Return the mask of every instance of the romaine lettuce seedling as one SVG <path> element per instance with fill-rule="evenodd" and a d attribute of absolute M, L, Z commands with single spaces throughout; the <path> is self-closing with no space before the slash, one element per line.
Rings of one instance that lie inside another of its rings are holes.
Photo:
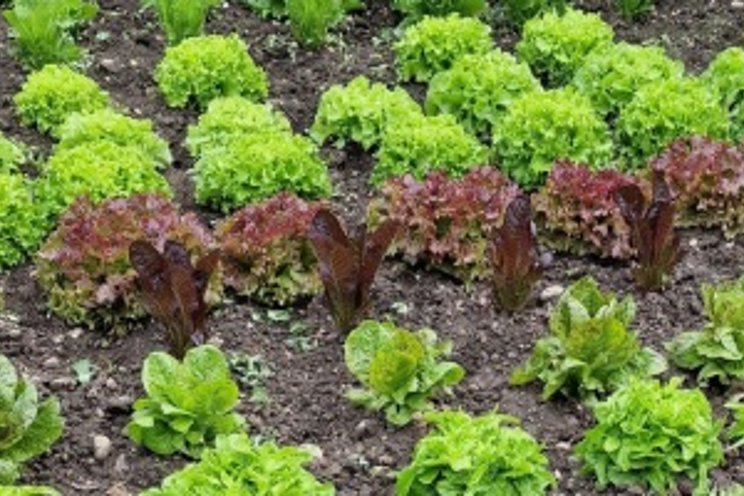
<path fill-rule="evenodd" d="M 317 212 L 307 233 L 308 238 L 312 244 L 320 266 L 320 275 L 325 289 L 326 301 L 338 329 L 342 332 L 347 332 L 361 319 L 369 304 L 369 294 L 376 273 L 388 248 L 399 230 L 399 223 L 392 220 L 386 220 L 373 232 L 369 234 L 364 226 L 356 237 L 350 238 L 342 227 L 338 218 L 327 209 L 322 209 Z"/>
<path fill-rule="evenodd" d="M 183 244 L 168 241 L 162 254 L 148 241 L 135 241 L 130 247 L 130 261 L 138 274 L 140 287 L 146 306 L 153 317 L 166 328 L 169 341 L 175 356 L 181 359 L 190 346 L 203 344 L 206 340 L 205 321 L 208 307 L 204 297 L 209 280 L 219 261 L 219 252 L 215 250 L 199 259 L 194 268 L 191 263 L 190 256 Z"/>

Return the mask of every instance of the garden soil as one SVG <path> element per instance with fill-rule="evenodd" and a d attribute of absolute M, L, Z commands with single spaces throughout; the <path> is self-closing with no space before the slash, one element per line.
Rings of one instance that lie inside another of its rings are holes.
<path fill-rule="evenodd" d="M 636 328 L 643 342 L 662 351 L 664 342 L 681 332 L 699 327 L 703 322 L 699 285 L 737 277 L 742 271 L 744 241 L 727 242 L 717 232 L 689 231 L 683 233 L 685 256 L 676 273 L 673 288 L 662 294 L 634 295 L 629 270 L 622 264 L 556 255 L 525 312 L 510 317 L 494 311 L 486 284 L 469 289 L 437 272 L 391 260 L 385 263 L 376 284 L 373 316 L 389 316 L 408 328 L 432 327 L 455 344 L 453 358 L 467 369 L 467 378 L 437 405 L 482 413 L 493 409 L 522 418 L 523 426 L 544 445 L 558 483 L 553 495 L 600 495 L 570 453 L 592 422 L 589 410 L 565 398 L 543 403 L 538 385 L 515 389 L 507 384 L 510 371 L 528 356 L 534 341 L 546 333 L 546 320 L 557 291 L 583 275 L 591 274 L 607 289 L 635 296 L 638 306 Z M 42 393 L 59 396 L 66 421 L 64 436 L 48 453 L 27 466 L 23 482 L 56 486 L 64 495 L 128 495 L 155 484 L 188 461 L 180 457 L 160 458 L 134 445 L 124 434 L 132 402 L 141 395 L 140 366 L 149 352 L 165 348 L 159 327 L 146 322 L 132 326 L 126 334 L 112 330 L 91 331 L 68 327 L 46 312 L 44 296 L 34 281 L 31 264 L 0 276 L 8 311 L 0 320 L 0 350 L 39 386 Z M 286 443 L 316 445 L 320 457 L 309 467 L 320 478 L 335 484 L 341 496 L 392 496 L 395 472 L 407 464 L 416 441 L 427 432 L 420 421 L 400 430 L 387 425 L 381 417 L 352 406 L 341 393 L 355 383 L 343 364 L 343 338 L 335 333 L 319 298 L 304 306 L 280 314 L 239 299 L 214 312 L 209 321 L 214 341 L 227 351 L 262 356 L 274 372 L 266 381 L 269 404 L 250 403 L 251 390 L 245 389 L 239 411 L 247 417 L 252 434 Z M 399 18 L 382 0 L 368 0 L 368 10 L 352 15 L 330 44 L 317 51 L 307 51 L 293 42 L 286 25 L 261 19 L 233 0 L 215 11 L 206 26 L 209 33 L 237 32 L 248 42 L 253 58 L 267 70 L 271 83 L 271 101 L 287 114 L 298 133 L 310 126 L 320 94 L 333 83 L 343 83 L 360 74 L 393 83 L 391 44 Z M 151 13 L 140 13 L 136 0 L 99 0 L 101 11 L 81 43 L 90 51 L 88 74 L 98 81 L 121 107 L 154 121 L 158 132 L 170 142 L 176 160 L 167 175 L 185 209 L 196 209 L 207 223 L 217 216 L 195 208 L 189 170 L 193 162 L 182 145 L 188 125 L 196 121 L 197 111 L 167 109 L 151 77 L 164 49 L 163 37 Z M 660 0 L 651 16 L 638 23 L 623 22 L 612 11 L 612 0 L 579 2 L 583 8 L 601 13 L 615 28 L 618 38 L 634 42 L 657 41 L 685 63 L 691 72 L 700 72 L 721 49 L 742 43 L 744 8 L 738 1 Z M 372 193 L 367 185 L 373 158 L 357 149 L 324 150 L 337 189 L 336 203 L 349 222 L 358 222 Z M 0 129 L 8 136 L 34 146 L 39 160 L 50 152 L 50 140 L 21 126 L 13 113 L 12 98 L 21 86 L 25 74 L 8 53 L 7 25 L 0 20 Z M 724 465 L 712 474 L 716 482 L 744 481 L 744 457 L 730 452 Z M 495 39 L 502 48 L 511 49 L 519 34 L 501 24 L 493 18 Z M 79 385 L 71 365 L 89 359 L 96 373 L 90 383 Z M 721 404 L 737 391 L 715 387 L 706 391 L 719 414 L 726 414 Z M 645 494 L 642 490 L 609 490 L 604 495 Z M 420 100 L 422 87 L 407 88 Z M 682 483 L 680 494 L 690 494 L 690 486 Z M 97 458 L 93 437 L 99 436 Z"/>

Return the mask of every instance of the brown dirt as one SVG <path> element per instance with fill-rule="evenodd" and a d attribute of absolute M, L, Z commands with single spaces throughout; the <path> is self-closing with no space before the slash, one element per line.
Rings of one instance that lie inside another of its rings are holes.
<path fill-rule="evenodd" d="M 186 462 L 178 457 L 162 459 L 137 447 L 122 434 L 132 400 L 142 394 L 138 371 L 147 352 L 164 348 L 157 327 L 143 322 L 123 338 L 68 328 L 46 312 L 42 293 L 33 281 L 29 265 L 1 275 L 8 311 L 17 321 L 0 320 L 0 352 L 5 353 L 47 393 L 60 396 L 66 420 L 65 434 L 49 453 L 28 466 L 23 481 L 52 484 L 67 495 L 101 495 L 117 484 L 133 492 L 154 484 Z M 389 428 L 382 419 L 349 405 L 339 393 L 353 382 L 343 365 L 342 349 L 319 300 L 303 308 L 292 309 L 289 323 L 271 323 L 263 308 L 244 302 L 228 305 L 211 316 L 211 329 L 224 349 L 262 355 L 276 373 L 266 382 L 271 403 L 264 409 L 247 402 L 248 390 L 239 410 L 247 416 L 253 433 L 274 437 L 284 443 L 314 443 L 324 454 L 312 467 L 317 476 L 335 483 L 340 495 L 393 495 L 393 473 L 407 463 L 413 446 L 426 430 L 421 424 L 401 429 Z M 549 303 L 535 298 L 525 312 L 511 318 L 493 311 L 486 286 L 470 292 L 444 276 L 391 261 L 385 266 L 378 281 L 373 316 L 390 315 L 409 328 L 432 327 L 455 344 L 454 358 L 469 372 L 465 381 L 439 405 L 483 412 L 495 408 L 522 418 L 525 428 L 543 442 L 560 483 L 553 495 L 598 494 L 591 481 L 578 475 L 578 465 L 570 459 L 570 449 L 591 423 L 590 413 L 573 401 L 540 402 L 538 386 L 516 389 L 507 386 L 508 373 L 527 356 L 534 341 L 545 332 Z M 234 2 L 216 12 L 207 25 L 208 32 L 238 32 L 248 42 L 253 56 L 269 72 L 272 102 L 286 112 L 298 132 L 311 123 L 319 96 L 331 83 L 346 81 L 360 73 L 391 82 L 390 29 L 399 21 L 382 0 L 368 0 L 369 10 L 351 17 L 334 42 L 314 53 L 294 44 L 285 26 L 261 20 Z M 168 174 L 185 208 L 194 208 L 192 188 L 186 173 L 192 162 L 182 145 L 186 126 L 197 118 L 194 110 L 172 110 L 165 106 L 150 76 L 163 51 L 164 41 L 150 13 L 139 13 L 134 0 L 100 0 L 101 12 L 83 40 L 91 53 L 88 71 L 124 108 L 154 121 L 159 132 L 171 142 L 176 162 Z M 677 333 L 702 324 L 699 284 L 739 276 L 744 255 L 744 242 L 726 243 L 716 233 L 685 232 L 686 256 L 678 270 L 674 287 L 662 295 L 636 296 L 639 308 L 637 328 L 645 344 L 657 347 Z M 601 12 L 615 27 L 619 37 L 633 41 L 659 39 L 693 71 L 700 71 L 719 50 L 740 41 L 744 10 L 730 7 L 730 2 L 662 1 L 644 22 L 629 24 L 617 19 L 606 1 L 582 1 L 584 7 Z M 370 194 L 366 183 L 373 159 L 357 149 L 325 150 L 337 189 L 336 200 L 352 218 L 361 214 Z M 7 27 L 0 23 L 0 130 L 37 148 L 40 157 L 49 152 L 50 140 L 20 126 L 12 112 L 12 99 L 25 77 L 19 67 L 7 54 Z M 584 274 L 593 274 L 604 286 L 625 294 L 633 288 L 627 268 L 593 259 L 558 256 L 535 293 L 554 283 L 564 286 Z M 714 478 L 744 482 L 744 458 L 731 454 Z M 77 386 L 70 364 L 86 357 L 98 369 L 92 384 Z M 107 435 L 113 443 L 112 454 L 102 462 L 93 459 L 93 434 Z M 294 323 L 306 325 L 313 348 L 299 351 L 289 327 Z M 511 47 L 516 36 L 510 29 L 496 26 L 495 33 L 500 46 Z M 708 390 L 718 411 L 731 390 Z M 401 301 L 409 305 L 406 315 L 393 311 Z M 609 490 L 605 494 L 641 494 L 637 491 Z"/>

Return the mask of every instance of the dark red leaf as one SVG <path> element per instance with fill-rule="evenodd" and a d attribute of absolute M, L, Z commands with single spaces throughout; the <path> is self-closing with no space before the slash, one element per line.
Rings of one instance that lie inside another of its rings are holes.
<path fill-rule="evenodd" d="M 503 225 L 494 232 L 490 256 L 493 273 L 493 279 L 494 296 L 499 307 L 510 312 L 518 310 L 525 304 L 534 285 L 541 278 L 543 270 L 540 260 L 532 217 L 530 201 L 526 195 L 520 193 L 509 205 L 506 211 Z"/>

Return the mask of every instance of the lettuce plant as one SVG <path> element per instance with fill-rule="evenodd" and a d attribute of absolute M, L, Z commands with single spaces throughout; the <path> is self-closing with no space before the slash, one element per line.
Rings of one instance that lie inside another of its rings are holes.
<path fill-rule="evenodd" d="M 660 290 L 667 284 L 675 266 L 681 257 L 680 241 L 675 231 L 674 222 L 676 214 L 676 204 L 665 178 L 661 173 L 656 172 L 653 179 L 651 201 L 647 201 L 640 187 L 636 185 L 625 185 L 616 190 L 615 197 L 621 214 L 630 228 L 632 245 L 637 255 L 637 265 L 633 273 L 638 287 L 644 291 Z"/>
<path fill-rule="evenodd" d="M 400 226 L 397 221 L 389 219 L 384 221 L 372 232 L 367 231 L 366 226 L 362 226 L 355 236 L 349 237 L 343 228 L 338 218 L 329 210 L 322 208 L 315 213 L 307 232 L 307 237 L 318 260 L 320 277 L 325 290 L 326 303 L 337 327 L 341 332 L 348 332 L 362 318 L 370 303 L 370 292 L 375 276 L 384 257 Z"/>
<path fill-rule="evenodd" d="M 619 11 L 622 16 L 627 19 L 630 20 L 638 19 L 649 13 L 653 8 L 654 0 L 616 0 L 616 4 Z"/>
<path fill-rule="evenodd" d="M 205 324 L 208 306 L 205 296 L 210 281 L 219 261 L 219 252 L 215 250 L 202 257 L 193 265 L 187 248 L 183 244 L 167 240 L 161 253 L 149 241 L 137 240 L 129 246 L 129 259 L 137 274 L 137 279 L 145 305 L 151 315 L 166 329 L 168 339 L 173 355 L 180 359 L 191 346 L 204 344 L 207 338 L 207 332 Z"/>
<path fill-rule="evenodd" d="M 541 15 L 526 22 L 523 27 L 522 38 L 516 46 L 516 51 L 520 60 L 528 63 L 534 74 L 548 86 L 553 88 L 568 84 L 591 52 L 610 44 L 614 35 L 612 28 L 597 15 L 566 7 L 565 12 L 548 11 Z"/>
<path fill-rule="evenodd" d="M 95 81 L 64 66 L 54 65 L 46 65 L 41 69 L 29 75 L 18 94 L 16 94 L 13 100 L 22 124 L 35 127 L 42 132 L 56 134 L 57 128 L 71 115 L 77 112 L 87 113 L 106 108 L 110 103 L 108 94 L 100 88 Z"/>
<path fill-rule="evenodd" d="M 613 118 L 630 102 L 637 91 L 646 84 L 683 77 L 684 67 L 682 62 L 669 58 L 663 47 L 650 45 L 637 45 L 621 42 L 592 52 L 577 71 L 572 81 L 572 86 L 589 98 L 597 111 L 603 115 Z"/>
<path fill-rule="evenodd" d="M 157 195 L 136 195 L 129 198 L 108 200 L 96 207 L 89 200 L 81 198 L 61 217 L 58 227 L 48 238 L 36 256 L 36 277 L 48 296 L 48 306 L 55 313 L 71 324 L 89 327 L 107 327 L 119 325 L 126 320 L 144 317 L 146 313 L 140 300 L 136 285 L 136 273 L 129 259 L 129 247 L 136 240 L 147 240 L 161 251 L 167 240 L 176 241 L 186 246 L 192 257 L 197 258 L 206 254 L 214 243 L 207 228 L 202 225 L 194 214 L 180 214 L 176 205 L 170 201 Z M 220 281 L 217 275 L 211 282 L 207 298 L 212 305 L 219 299 Z"/>
<path fill-rule="evenodd" d="M 0 355 L 0 485 L 14 483 L 19 476 L 23 463 L 47 451 L 61 436 L 63 427 L 63 420 L 60 415 L 60 406 L 57 398 L 50 398 L 40 403 L 36 388 L 30 381 L 18 376 L 10 360 L 4 354 Z"/>
<path fill-rule="evenodd" d="M 702 137 L 694 137 L 674 142 L 661 154 L 650 162 L 652 170 L 658 171 L 664 175 L 676 200 L 679 217 L 677 223 L 686 226 L 720 227 L 727 238 L 732 238 L 744 231 L 744 151 L 737 147 L 721 142 Z"/>
<path fill-rule="evenodd" d="M 485 165 L 488 160 L 488 150 L 473 136 L 467 133 L 454 117 L 446 114 L 431 117 L 412 115 L 404 119 L 397 120 L 385 130 L 380 147 L 376 155 L 377 161 L 371 175 L 371 183 L 377 187 L 387 178 L 409 174 L 420 180 L 432 171 L 443 171 L 450 177 L 460 177 L 476 166 Z"/>
<path fill-rule="evenodd" d="M 265 18 L 281 18 L 286 17 L 287 13 L 286 4 L 286 0 L 241 0 L 241 2 L 245 4 L 261 16 Z"/>
<path fill-rule="evenodd" d="M 199 157 L 213 150 L 225 147 L 245 135 L 266 133 L 291 134 L 291 127 L 289 122 L 283 114 L 268 104 L 257 104 L 243 97 L 234 96 L 216 98 L 210 102 L 206 112 L 199 117 L 198 123 L 189 126 L 185 144 L 192 156 Z"/>
<path fill-rule="evenodd" d="M 615 170 L 605 170 L 593 171 L 590 167 L 565 161 L 558 161 L 548 175 L 546 183 L 531 198 L 542 241 L 556 250 L 583 255 L 589 253 L 597 254 L 603 257 L 620 259 L 629 258 L 632 254 L 630 229 L 619 209 L 615 200 L 615 192 L 621 187 L 632 184 L 641 185 L 641 180 L 635 176 Z"/>
<path fill-rule="evenodd" d="M 492 282 L 494 297 L 499 308 L 509 312 L 517 311 L 524 306 L 535 283 L 542 277 L 543 269 L 540 259 L 532 216 L 529 196 L 520 193 L 507 207 L 502 226 L 496 229 L 494 235 L 489 255 L 491 266 L 493 271 Z"/>
<path fill-rule="evenodd" d="M 501 0 L 500 4 L 507 19 L 515 25 L 520 27 L 529 20 L 536 17 L 540 14 L 550 11 L 555 11 L 561 14 L 564 14 L 567 4 L 571 2 L 567 0 Z"/>
<path fill-rule="evenodd" d="M 183 496 L 187 494 L 197 494 L 201 496 L 222 496 L 236 494 L 248 496 L 335 496 L 335 490 L 332 484 L 319 482 L 314 476 L 302 467 L 313 459 L 313 455 L 304 449 L 291 446 L 279 446 L 270 441 L 257 445 L 245 434 L 219 435 L 215 442 L 215 448 L 205 450 L 199 462 L 191 464 L 167 477 L 159 488 L 152 488 L 142 492 L 140 496 Z"/>
<path fill-rule="evenodd" d="M 335 25 L 342 21 L 345 13 L 344 0 L 286 0 L 286 8 L 292 32 L 294 37 L 310 47 L 317 47 L 326 41 L 329 30 Z"/>
<path fill-rule="evenodd" d="M 629 328 L 635 316 L 635 304 L 630 296 L 619 302 L 613 294 L 601 292 L 595 280 L 589 275 L 573 284 L 567 289 L 551 313 L 549 321 L 550 336 L 538 340 L 529 359 L 513 372 L 510 383 L 514 385 L 523 385 L 539 379 L 543 384 L 543 399 L 549 399 L 559 392 L 591 402 L 604 395 L 614 392 L 633 378 L 647 377 L 661 373 L 666 369 L 666 363 L 662 356 L 648 348 L 642 348 L 636 335 Z"/>
<path fill-rule="evenodd" d="M 733 381 L 744 379 L 744 303 L 744 277 L 736 281 L 728 282 L 717 285 L 703 284 L 701 290 L 707 321 L 703 328 L 697 331 L 681 333 L 667 344 L 667 349 L 674 363 L 680 368 L 698 371 L 697 379 L 701 384 L 706 385 L 714 379 L 723 384 L 728 384 Z"/>
<path fill-rule="evenodd" d="M 525 94 L 513 102 L 502 119 L 494 126 L 493 139 L 493 150 L 496 160 L 507 174 L 520 185 L 532 187 L 542 183 L 556 160 L 569 160 L 590 164 L 597 169 L 609 163 L 612 152 L 612 146 L 607 125 L 596 112 L 587 98 L 571 89 L 559 89 Z"/>
<path fill-rule="evenodd" d="M 439 358 L 448 356 L 451 351 L 451 342 L 438 343 L 436 333 L 428 328 L 414 332 L 397 327 L 389 322 L 364 321 L 350 333 L 344 345 L 346 366 L 349 370 L 365 388 L 347 390 L 346 397 L 352 402 L 374 411 L 384 411 L 388 422 L 397 426 L 407 425 L 416 413 L 433 409 L 429 399 L 440 392 L 449 392 L 451 387 L 460 382 L 465 374 L 464 369 L 454 362 L 442 362 Z"/>
<path fill-rule="evenodd" d="M 224 148 L 211 150 L 198 160 L 193 169 L 197 202 L 228 213 L 249 203 L 264 200 L 282 191 L 292 192 L 305 199 L 315 199 L 328 196 L 332 188 L 327 168 L 319 156 L 315 145 L 306 138 L 282 133 L 271 132 L 245 135 L 231 142 Z"/>
<path fill-rule="evenodd" d="M 476 19 L 460 17 L 457 13 L 444 17 L 426 17 L 406 29 L 402 37 L 393 47 L 395 54 L 398 77 L 402 81 L 428 82 L 436 73 L 450 68 L 457 59 L 467 54 L 484 54 L 492 50 L 493 45 L 490 26 Z"/>
<path fill-rule="evenodd" d="M 30 184 L 21 174 L 0 173 L 0 269 L 12 266 L 24 260 L 27 254 L 33 251 L 42 240 L 46 232 L 42 213 L 32 197 Z"/>
<path fill-rule="evenodd" d="M 680 389 L 681 379 L 672 379 L 667 385 L 655 380 L 634 380 L 594 408 L 596 425 L 585 433 L 584 439 L 576 446 L 575 453 L 582 462 L 584 473 L 595 475 L 600 491 L 610 484 L 617 486 L 641 486 L 661 495 L 676 490 L 678 477 L 684 476 L 695 484 L 695 495 L 708 495 L 708 472 L 724 460 L 723 451 L 718 438 L 722 425 L 713 418 L 710 404 L 701 391 Z"/>
<path fill-rule="evenodd" d="M 519 63 L 510 55 L 497 49 L 484 55 L 466 55 L 458 59 L 449 70 L 438 73 L 430 81 L 426 102 L 426 110 L 428 114 L 446 113 L 454 115 L 470 133 L 490 135 L 493 127 L 504 115 L 512 102 L 523 95 L 538 91 L 542 88 L 526 64 Z"/>
<path fill-rule="evenodd" d="M 548 460 L 537 441 L 528 433 L 519 427 L 517 418 L 495 413 L 487 413 L 476 418 L 460 411 L 444 411 L 425 414 L 426 421 L 434 426 L 434 430 L 417 443 L 410 464 L 397 474 L 396 496 L 411 496 L 427 494 L 450 495 L 466 495 L 534 496 L 545 495 L 550 487 L 555 485 L 555 479 L 548 467 Z"/>
<path fill-rule="evenodd" d="M 674 78 L 649 83 L 640 88 L 630 102 L 620 112 L 616 125 L 616 143 L 619 148 L 625 167 L 635 169 L 644 167 L 648 159 L 661 151 L 673 141 L 694 135 L 701 135 L 714 139 L 726 139 L 729 134 L 729 124 L 726 113 L 720 106 L 714 93 L 708 90 L 700 81 L 686 78 Z"/>
<path fill-rule="evenodd" d="M 78 62 L 84 53 L 75 43 L 75 35 L 94 18 L 98 10 L 96 2 L 88 0 L 14 0 L 12 8 L 4 11 L 3 15 L 8 23 L 10 37 L 12 41 L 12 52 L 27 69 L 39 69 L 48 64 L 65 64 Z"/>
<path fill-rule="evenodd" d="M 25 153 L 23 148 L 7 138 L 0 132 L 0 174 L 16 172 L 18 168 L 25 160 Z"/>
<path fill-rule="evenodd" d="M 171 191 L 166 179 L 159 173 L 152 159 L 135 146 L 120 146 L 110 141 L 90 141 L 73 148 L 60 150 L 52 155 L 43 167 L 41 175 L 34 185 L 34 194 L 43 204 L 48 223 L 52 226 L 58 215 L 62 212 L 80 196 L 85 195 L 94 203 L 99 203 L 105 199 L 130 196 L 135 193 L 159 192 L 170 196 Z"/>
<path fill-rule="evenodd" d="M 220 247 L 226 286 L 263 304 L 284 306 L 294 303 L 300 299 L 320 293 L 322 289 L 317 262 L 306 234 L 316 213 L 321 207 L 320 202 L 306 202 L 292 194 L 283 192 L 258 204 L 250 204 L 219 223 L 216 229 L 216 237 Z"/>
<path fill-rule="evenodd" d="M 341 148 L 348 142 L 355 142 L 367 150 L 379 144 L 387 127 L 399 120 L 422 113 L 419 106 L 403 88 L 397 88 L 390 90 L 382 83 L 372 83 L 364 76 L 358 76 L 346 85 L 334 85 L 322 95 L 311 131 L 312 137 L 321 144 L 332 138 L 336 146 Z"/>
<path fill-rule="evenodd" d="M 246 45 L 236 33 L 229 36 L 211 35 L 189 38 L 176 46 L 167 48 L 164 57 L 155 70 L 154 77 L 169 107 L 183 108 L 191 101 L 195 102 L 203 109 L 215 98 L 223 96 L 242 96 L 253 101 L 264 101 L 268 94 L 268 84 L 265 72 L 256 64 L 248 53 Z"/>
<path fill-rule="evenodd" d="M 744 442 L 744 402 L 741 401 L 744 397 L 742 394 L 737 394 L 726 403 L 725 407 L 731 411 L 733 416 L 733 422 L 726 432 L 727 439 L 732 442 L 731 447 L 735 449 L 740 447 Z M 742 493 L 744 493 L 744 487 L 738 486 Z M 739 492 L 733 493 L 738 496 Z"/>
<path fill-rule="evenodd" d="M 460 179 L 448 179 L 443 172 L 430 173 L 421 183 L 409 175 L 388 180 L 381 188 L 381 196 L 370 203 L 368 210 L 369 225 L 375 226 L 385 219 L 397 220 L 402 227 L 391 248 L 392 253 L 400 254 L 411 263 L 423 261 L 468 283 L 491 276 L 488 260 L 489 241 L 495 229 L 503 223 L 506 208 L 517 195 L 518 188 L 494 168 L 485 167 L 474 169 Z"/>
<path fill-rule="evenodd" d="M 715 91 L 718 96 L 720 104 L 728 115 L 731 125 L 731 137 L 737 142 L 741 141 L 744 136 L 744 49 L 737 47 L 731 47 L 718 54 L 701 77 L 704 84 Z"/>
<path fill-rule="evenodd" d="M 708 496 L 744 496 L 744 486 L 737 483 L 727 484 L 729 485 L 720 486 L 716 487 L 710 492 Z"/>
<path fill-rule="evenodd" d="M 71 115 L 58 129 L 59 142 L 56 146 L 56 150 L 68 149 L 94 141 L 109 141 L 121 146 L 135 146 L 152 159 L 153 163 L 164 167 L 169 165 L 172 161 L 172 156 L 167 142 L 154 133 L 152 121 L 145 119 L 137 119 L 121 114 L 109 108 L 89 113 L 76 113 Z"/>
<path fill-rule="evenodd" d="M 393 0 L 392 4 L 395 9 L 406 15 L 408 20 L 415 21 L 427 16 L 446 16 L 450 14 L 455 13 L 465 16 L 477 16 L 486 9 L 486 0 Z"/>
<path fill-rule="evenodd" d="M 181 362 L 167 353 L 153 352 L 146 358 L 142 370 L 142 381 L 146 395 L 134 402 L 134 412 L 127 428 L 128 435 L 136 443 L 159 455 L 169 455 L 180 453 L 198 459 L 205 448 L 213 446 L 217 436 L 243 432 L 246 427 L 245 419 L 233 411 L 239 400 L 239 389 L 230 375 L 228 363 L 220 350 L 209 344 L 190 349 Z"/>
<path fill-rule="evenodd" d="M 161 25 L 164 29 L 169 44 L 176 45 L 187 38 L 201 35 L 206 17 L 210 9 L 219 5 L 220 0 L 140 0 L 143 8 L 150 8 L 154 9 Z"/>

